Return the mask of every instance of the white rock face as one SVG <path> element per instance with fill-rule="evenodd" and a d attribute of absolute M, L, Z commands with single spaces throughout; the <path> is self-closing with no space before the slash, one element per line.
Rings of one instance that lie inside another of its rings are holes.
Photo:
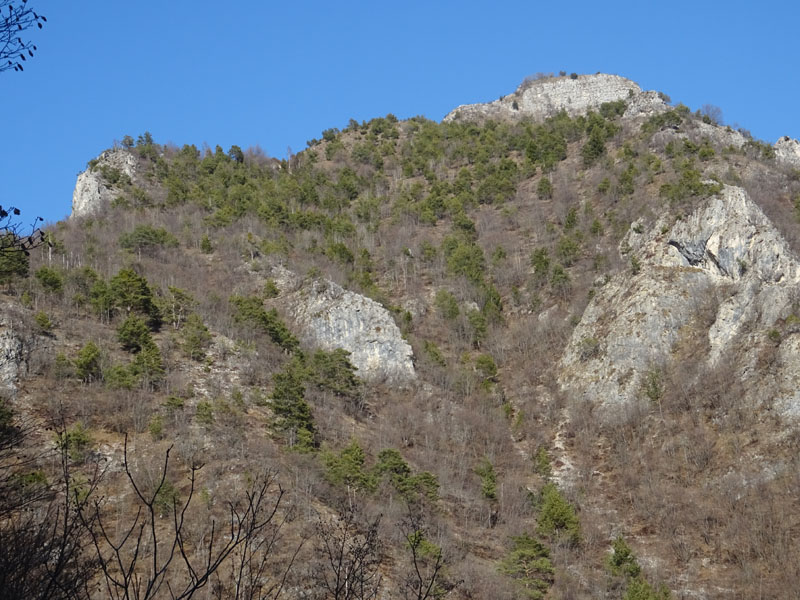
<path fill-rule="evenodd" d="M 130 151 L 123 149 L 113 149 L 102 152 L 97 158 L 97 163 L 95 167 L 81 172 L 78 176 L 73 194 L 72 210 L 71 217 L 79 217 L 93 214 L 97 212 L 115 197 L 115 193 L 103 179 L 99 166 L 107 166 L 116 169 L 133 179 L 136 171 L 136 159 Z"/>
<path fill-rule="evenodd" d="M 568 77 L 551 78 L 538 80 L 521 85 L 515 93 L 493 102 L 483 104 L 461 105 L 444 117 L 445 122 L 458 120 L 477 121 L 487 119 L 508 119 L 531 118 L 535 120 L 541 120 L 565 110 L 571 117 L 599 107 L 603 103 L 623 100 L 628 103 L 626 116 L 659 112 L 667 110 L 667 106 L 656 92 L 643 92 L 637 84 L 627 79 L 612 74 L 579 75 L 575 80 Z"/>
<path fill-rule="evenodd" d="M 635 224 L 622 243 L 642 263 L 638 274 L 620 273 L 596 294 L 575 330 L 560 363 L 560 384 L 572 397 L 587 398 L 608 409 L 619 408 L 642 397 L 642 379 L 651 368 L 664 366 L 672 357 L 678 343 L 687 336 L 707 335 L 708 361 L 714 365 L 728 350 L 752 348 L 752 357 L 767 338 L 765 332 L 790 315 L 800 279 L 800 264 L 771 222 L 741 188 L 726 186 L 720 195 L 712 198 L 700 209 L 670 227 L 665 218 L 658 222 L 649 234 L 637 234 Z M 787 349 L 792 358 L 776 373 L 773 398 L 800 412 L 800 370 L 795 366 L 798 355 Z M 751 365 L 741 365 L 743 377 L 754 376 Z M 793 401 L 786 395 L 790 389 L 798 398 Z M 710 327 L 706 324 L 709 314 L 714 318 Z M 792 335 L 790 343 L 799 344 Z"/>
<path fill-rule="evenodd" d="M 368 381 L 401 384 L 409 382 L 416 378 L 413 362 L 413 352 L 411 346 L 402 338 L 402 334 L 387 310 L 377 302 L 361 295 L 344 289 L 335 283 L 325 280 L 317 280 L 289 294 L 286 299 L 292 315 L 306 342 L 328 351 L 341 348 L 351 353 L 350 360 L 357 368 L 359 377 Z M 277 279 L 279 286 L 287 280 L 285 275 Z"/>
<path fill-rule="evenodd" d="M 23 342 L 19 335 L 14 331 L 13 318 L 9 315 L 14 310 L 7 304 L 4 308 L 4 315 L 0 320 L 0 394 L 12 397 L 16 395 L 18 382 L 21 372 L 25 370 L 27 356 Z"/>
<path fill-rule="evenodd" d="M 723 126 L 719 126 L 705 123 L 701 121 L 697 121 L 693 125 L 702 136 L 707 138 L 716 144 L 724 148 L 730 146 L 741 149 L 749 140 L 739 132 Z"/>
<path fill-rule="evenodd" d="M 800 168 L 800 141 L 793 139 L 788 136 L 784 136 L 777 141 L 774 145 L 774 148 L 777 160 L 791 166 Z"/>

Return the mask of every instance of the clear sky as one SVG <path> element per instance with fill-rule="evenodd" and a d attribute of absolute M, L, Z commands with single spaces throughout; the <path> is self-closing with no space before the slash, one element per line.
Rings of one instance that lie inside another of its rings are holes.
<path fill-rule="evenodd" d="M 513 91 L 525 76 L 538 72 L 616 73 L 638 82 L 642 88 L 660 90 L 694 110 L 709 102 L 722 108 L 725 123 L 749 129 L 756 137 L 772 143 L 784 134 L 800 139 L 800 9 L 795 1 L 582 1 L 538 2 L 534 0 L 361 2 L 283 1 L 205 2 L 201 0 L 78 0 L 29 0 L 29 5 L 49 18 L 45 29 L 28 32 L 40 49 L 23 73 L 0 73 L 0 114 L 4 115 L 0 145 L 0 204 L 18 206 L 26 218 L 40 215 L 51 223 L 69 215 L 75 178 L 88 161 L 128 133 L 134 137 L 148 129 L 158 143 L 259 146 L 272 156 L 285 158 L 288 148 L 299 152 L 326 127 L 345 127 L 351 117 L 361 121 L 391 113 L 401 118 L 421 115 L 437 121 L 458 104 L 490 101 Z"/>

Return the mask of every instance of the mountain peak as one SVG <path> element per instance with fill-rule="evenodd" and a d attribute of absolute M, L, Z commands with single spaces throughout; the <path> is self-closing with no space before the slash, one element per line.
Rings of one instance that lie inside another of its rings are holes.
<path fill-rule="evenodd" d="M 604 103 L 622 101 L 628 103 L 626 115 L 649 114 L 666 110 L 667 106 L 663 98 L 658 92 L 642 90 L 638 84 L 621 76 L 599 73 L 592 75 L 573 75 L 566 76 L 526 79 L 515 92 L 490 103 L 461 105 L 444 117 L 445 122 L 458 120 L 479 121 L 491 118 L 516 120 L 521 118 L 544 119 L 563 111 L 572 116 L 600 107 Z"/>

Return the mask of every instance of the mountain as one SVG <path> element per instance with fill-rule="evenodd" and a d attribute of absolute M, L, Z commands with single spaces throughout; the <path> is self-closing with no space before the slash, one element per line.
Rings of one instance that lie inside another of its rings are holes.
<path fill-rule="evenodd" d="M 1 257 L 3 285 L 0 435 L 3 535 L 14 549 L 0 566 L 10 597 L 114 597 L 139 585 L 138 597 L 190 596 L 200 588 L 219 598 L 792 598 L 800 575 L 798 447 L 800 327 L 800 143 L 785 136 L 772 145 L 721 124 L 714 106 L 695 111 L 619 76 L 574 74 L 526 80 L 515 92 L 490 103 L 457 107 L 441 123 L 388 116 L 325 131 L 299 154 L 278 161 L 255 149 L 158 145 L 147 133 L 103 152 L 77 178 L 71 217 L 46 231 L 52 246 Z"/>

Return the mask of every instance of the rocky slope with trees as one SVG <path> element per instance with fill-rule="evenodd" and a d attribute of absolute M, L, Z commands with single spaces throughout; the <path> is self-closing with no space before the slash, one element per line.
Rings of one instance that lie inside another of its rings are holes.
<path fill-rule="evenodd" d="M 772 146 L 721 124 L 721 111 L 707 106 L 696 112 L 615 75 L 563 75 L 526 81 L 515 93 L 488 104 L 459 107 L 441 123 L 388 116 L 325 131 L 298 154 L 277 161 L 259 149 L 159 145 L 147 132 L 100 154 L 77 179 L 72 217 L 47 229 L 48 244 L 25 255 L 13 248 L 0 254 L 6 309 L 1 331 L 3 399 L 0 405 L 0 537 L 8 550 L 0 560 L 0 588 L 19 598 L 217 598 L 793 598 L 800 569 L 797 390 L 800 310 L 797 288 L 800 235 L 800 176 L 789 139 Z"/>

